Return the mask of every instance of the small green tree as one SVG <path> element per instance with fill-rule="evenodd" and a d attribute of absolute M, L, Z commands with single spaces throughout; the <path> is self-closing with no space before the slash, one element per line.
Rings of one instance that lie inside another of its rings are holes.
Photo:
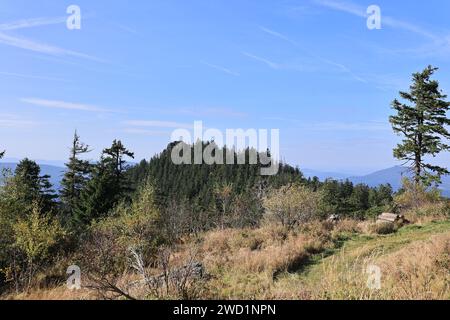
<path fill-rule="evenodd" d="M 23 263 L 20 269 L 16 269 L 14 273 L 17 278 L 14 280 L 23 282 L 26 290 L 30 289 L 32 282 L 36 273 L 39 269 L 50 258 L 50 251 L 66 234 L 56 219 L 47 214 L 42 212 L 39 204 L 35 202 L 31 213 L 24 218 L 17 221 L 13 226 L 14 236 L 15 240 L 14 247 L 19 251 L 17 256 L 24 255 Z M 20 265 L 19 261 L 14 261 L 14 266 Z"/>
<path fill-rule="evenodd" d="M 308 221 L 315 218 L 319 211 L 319 207 L 321 196 L 320 192 L 315 192 L 304 186 L 298 185 L 290 185 L 288 186 L 284 186 L 279 189 L 273 190 L 263 201 L 263 205 L 266 211 L 266 216 L 269 220 L 273 220 L 279 223 L 286 228 L 291 229 L 297 225 Z"/>
<path fill-rule="evenodd" d="M 53 209 L 55 204 L 54 200 L 57 198 L 52 187 L 52 185 L 49 180 L 50 176 L 46 175 L 41 175 L 41 170 L 38 164 L 34 161 L 25 158 L 24 160 L 20 161 L 15 170 L 15 175 L 17 191 L 20 195 L 18 198 L 19 201 L 23 202 L 25 206 L 31 207 L 32 203 L 36 201 L 43 206 L 43 211 L 47 212 Z"/>
<path fill-rule="evenodd" d="M 440 183 L 441 175 L 449 174 L 449 171 L 445 168 L 430 164 L 425 162 L 425 157 L 429 155 L 434 157 L 438 154 L 450 150 L 450 146 L 444 142 L 450 138 L 450 134 L 446 127 L 450 124 L 450 120 L 447 115 L 450 105 L 446 100 L 447 96 L 440 91 L 438 81 L 430 79 L 431 77 L 438 68 L 429 66 L 421 72 L 413 74 L 413 83 L 410 87 L 410 92 L 400 92 L 401 98 L 410 102 L 410 105 L 402 103 L 396 99 L 391 105 L 397 114 L 390 117 L 390 121 L 392 125 L 394 132 L 404 137 L 403 140 L 394 150 L 394 156 L 398 159 L 403 160 L 411 165 L 409 166 L 414 173 L 414 180 L 416 184 L 423 183 L 428 186 L 433 183 Z"/>

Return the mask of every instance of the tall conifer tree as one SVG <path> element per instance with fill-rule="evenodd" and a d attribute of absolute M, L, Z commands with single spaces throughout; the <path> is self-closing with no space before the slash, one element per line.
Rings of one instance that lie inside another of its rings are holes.
<path fill-rule="evenodd" d="M 390 117 L 390 121 L 392 125 L 394 132 L 402 136 L 403 140 L 394 150 L 394 156 L 398 159 L 403 160 L 408 163 L 414 174 L 414 180 L 416 184 L 423 183 L 430 186 L 433 182 L 440 183 L 442 175 L 450 173 L 446 168 L 426 163 L 426 157 L 430 155 L 434 157 L 440 153 L 450 150 L 450 146 L 445 141 L 450 138 L 450 134 L 446 127 L 450 124 L 450 120 L 447 115 L 450 105 L 446 100 L 447 96 L 443 94 L 439 87 L 439 82 L 430 78 L 438 68 L 429 66 L 421 72 L 413 74 L 413 83 L 410 87 L 410 92 L 400 92 L 401 98 L 409 102 L 409 104 L 402 103 L 396 99 L 392 104 L 392 108 L 396 111 L 396 115 Z"/>
<path fill-rule="evenodd" d="M 71 153 L 68 164 L 66 162 L 66 168 L 67 168 L 61 183 L 62 187 L 60 194 L 66 212 L 69 216 L 73 216 L 73 211 L 80 198 L 80 194 L 87 182 L 92 168 L 89 161 L 80 159 L 81 156 L 90 152 L 89 146 L 81 142 L 77 133 L 75 130 L 72 146 L 70 151 Z"/>
<path fill-rule="evenodd" d="M 92 220 L 97 219 L 108 214 L 111 209 L 120 201 L 126 199 L 129 194 L 130 188 L 130 183 L 126 174 L 127 166 L 125 158 L 127 157 L 134 158 L 134 154 L 125 148 L 121 141 L 114 140 L 111 147 L 103 150 L 100 162 L 94 168 L 91 179 L 82 191 L 80 195 L 80 200 L 77 204 L 74 213 L 76 221 L 81 225 L 88 225 Z"/>

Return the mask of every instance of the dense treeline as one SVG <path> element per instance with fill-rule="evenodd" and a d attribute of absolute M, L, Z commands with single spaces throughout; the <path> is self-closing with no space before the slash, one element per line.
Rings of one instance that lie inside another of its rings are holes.
<path fill-rule="evenodd" d="M 64 245 L 66 251 L 78 250 L 85 240 L 96 241 L 105 237 L 114 242 L 110 230 L 105 234 L 101 226 L 105 223 L 121 231 L 115 237 L 121 237 L 122 223 L 134 230 L 138 224 L 140 232 L 150 226 L 155 226 L 159 230 L 157 243 L 172 243 L 184 235 L 218 228 L 239 227 L 257 227 L 261 222 L 268 204 L 264 202 L 269 193 L 282 187 L 295 188 L 291 191 L 284 190 L 281 195 L 291 193 L 314 205 L 313 216 L 324 217 L 331 214 L 349 215 L 360 218 L 381 211 L 391 204 L 393 192 L 389 185 L 371 189 L 365 185 L 354 185 L 348 181 L 327 180 L 321 183 L 317 178 L 306 179 L 298 168 L 281 163 L 278 175 L 263 177 L 260 173 L 261 166 L 258 153 L 256 164 L 228 165 L 176 165 L 172 162 L 171 153 L 175 143 L 169 144 L 165 150 L 148 161 L 144 160 L 133 166 L 127 164 L 135 155 L 116 139 L 109 148 L 104 149 L 99 160 L 93 163 L 80 158 L 89 152 L 89 147 L 80 141 L 80 137 L 75 133 L 60 192 L 53 190 L 48 176 L 41 175 L 40 168 L 33 160 L 25 159 L 18 164 L 14 172 L 4 172 L 0 192 L 1 242 L 0 267 L 4 281 L 12 281 L 17 291 L 28 288 L 37 271 L 46 267 Z M 233 153 L 236 159 L 243 153 L 248 158 L 253 149 L 248 149 L 239 154 L 226 148 L 224 153 Z M 291 218 L 289 225 L 294 225 L 302 220 Z M 212 142 L 200 142 L 205 149 Z M 298 196 L 298 187 L 303 188 Z"/>
<path fill-rule="evenodd" d="M 144 160 L 130 169 L 128 173 L 134 186 L 138 186 L 149 179 L 154 182 L 160 204 L 166 206 L 174 201 L 179 202 L 190 203 L 196 212 L 207 211 L 220 211 L 221 193 L 227 186 L 230 190 L 230 200 L 237 197 L 262 198 L 268 190 L 275 189 L 291 184 L 302 184 L 315 191 L 323 191 L 324 199 L 323 214 L 357 215 L 362 218 L 370 208 L 376 213 L 392 202 L 393 189 L 388 185 L 371 188 L 366 185 L 355 185 L 349 181 L 328 180 L 321 183 L 317 177 L 306 179 L 298 168 L 282 163 L 277 174 L 273 176 L 260 176 L 260 170 L 261 164 L 255 164 L 231 165 L 209 165 L 205 164 L 193 165 L 175 165 L 171 159 L 172 148 L 176 143 L 172 143 L 165 150 L 148 161 Z M 244 151 L 247 160 L 250 153 L 254 151 L 248 149 Z M 222 153 L 233 152 L 227 149 Z M 203 143 L 203 147 L 207 147 L 208 143 Z M 195 146 L 191 146 L 192 151 Z"/>
<path fill-rule="evenodd" d="M 404 99 L 414 102 L 415 106 L 405 105 L 396 100 L 392 105 L 399 115 L 390 117 L 394 130 L 405 137 L 393 152 L 397 158 L 410 161 L 415 174 L 414 181 L 405 181 L 403 189 L 394 194 L 390 185 L 381 185 L 375 188 L 346 181 L 329 180 L 321 181 L 317 178 L 305 178 L 299 169 L 280 162 L 277 175 L 263 176 L 261 170 L 270 151 L 259 153 L 250 148 L 237 152 L 226 147 L 220 148 L 212 141 L 198 142 L 192 146 L 185 145 L 192 155 L 196 147 L 212 149 L 236 160 L 243 157 L 246 164 L 174 164 L 172 158 L 175 142 L 148 161 L 144 160 L 135 166 L 129 165 L 135 154 L 118 140 L 114 140 L 111 146 L 103 150 L 99 159 L 92 161 L 84 160 L 91 149 L 75 133 L 60 190 L 56 191 L 35 161 L 24 159 L 18 164 L 14 172 L 4 171 L 0 181 L 0 290 L 7 288 L 20 292 L 29 289 L 39 281 L 51 281 L 52 276 L 60 278 L 65 275 L 65 269 L 75 261 L 87 270 L 93 284 L 101 285 L 104 291 L 125 295 L 115 284 L 129 267 L 130 253 L 135 262 L 131 265 L 145 276 L 147 267 L 157 264 L 156 257 L 164 247 L 183 241 L 183 237 L 218 228 L 255 228 L 268 221 L 291 230 L 302 224 L 336 215 L 362 220 L 372 217 L 382 212 L 413 207 L 417 209 L 423 204 L 441 201 L 439 191 L 429 188 L 432 182 L 438 183 L 442 174 L 448 173 L 447 169 L 424 163 L 423 158 L 450 149 L 442 140 L 450 136 L 445 126 L 450 123 L 446 115 L 450 105 L 439 92 L 437 82 L 429 79 L 436 69 L 429 67 L 424 72 L 415 74 L 411 93 L 400 93 Z M 248 159 L 253 155 L 256 160 L 253 165 Z M 1 150 L 0 159 L 6 153 Z"/>

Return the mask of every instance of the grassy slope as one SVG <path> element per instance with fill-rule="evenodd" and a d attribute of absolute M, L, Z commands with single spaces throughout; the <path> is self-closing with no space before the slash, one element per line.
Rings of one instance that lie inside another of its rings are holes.
<path fill-rule="evenodd" d="M 291 239 L 287 245 L 274 247 L 274 243 L 268 244 L 267 251 L 242 249 L 248 247 L 255 248 L 249 236 L 262 230 L 251 231 L 229 230 L 208 233 L 209 241 L 204 249 L 209 254 L 216 268 L 210 269 L 215 279 L 209 284 L 218 291 L 198 298 L 245 299 L 402 299 L 408 298 L 423 299 L 450 299 L 450 249 L 450 220 L 403 227 L 392 235 L 368 235 L 353 233 L 341 234 L 334 246 L 327 246 L 325 250 L 318 254 L 313 254 L 304 259 L 295 271 L 285 272 L 272 280 L 271 271 L 278 265 L 268 266 L 278 260 L 282 261 L 290 254 L 304 256 L 302 237 Z M 393 274 L 397 269 L 403 271 L 402 278 L 407 274 L 407 279 L 403 282 L 394 279 L 383 278 L 383 289 L 380 293 L 371 291 L 366 288 L 367 277 L 364 272 L 364 267 L 369 262 L 380 263 L 384 273 Z M 81 292 L 69 292 L 63 286 L 54 289 L 38 290 L 28 295 L 12 296 L 5 298 L 24 299 L 88 299 L 95 298 L 92 292 L 85 290 Z M 444 251 L 444 267 L 435 268 L 433 264 L 434 256 L 442 255 Z M 433 279 L 423 279 L 424 274 L 432 274 Z M 264 232 L 258 235 L 267 241 L 268 236 Z M 231 245 L 236 245 L 235 249 L 226 249 Z M 447 243 L 447 247 L 443 247 L 441 243 Z"/>
<path fill-rule="evenodd" d="M 285 274 L 284 279 L 280 279 L 280 286 L 284 286 L 288 283 L 290 283 L 289 287 L 308 288 L 317 288 L 323 285 L 337 286 L 339 284 L 351 283 L 354 279 L 348 279 L 349 275 L 353 278 L 352 272 L 362 273 L 364 266 L 367 261 L 378 261 L 394 253 L 404 250 L 408 251 L 408 246 L 416 244 L 420 245 L 435 236 L 446 236 L 450 237 L 450 220 L 445 221 L 433 222 L 422 225 L 412 225 L 404 227 L 393 234 L 387 235 L 376 235 L 372 236 L 359 234 L 347 235 L 341 239 L 336 248 L 327 250 L 319 254 L 312 256 L 307 264 L 295 274 Z M 332 294 L 331 298 L 359 298 L 353 295 L 349 292 L 336 295 Z M 348 277 L 344 281 L 333 279 L 327 279 L 327 274 L 337 278 Z M 320 298 L 329 298 L 323 291 Z M 359 297 L 370 298 L 365 293 Z M 348 287 L 342 290 L 350 290 Z M 317 289 L 322 291 L 325 289 Z"/>
<path fill-rule="evenodd" d="M 351 236 L 343 241 L 340 247 L 322 254 L 315 255 L 308 267 L 298 274 L 298 276 L 307 280 L 314 281 L 319 277 L 324 264 L 328 264 L 335 261 L 334 257 L 337 255 L 343 256 L 346 263 L 362 256 L 370 256 L 371 254 L 384 255 L 400 249 L 413 242 L 425 240 L 434 235 L 450 232 L 450 221 L 442 221 L 429 223 L 425 225 L 412 225 L 401 228 L 398 232 L 390 235 L 380 235 L 376 236 L 360 235 Z"/>

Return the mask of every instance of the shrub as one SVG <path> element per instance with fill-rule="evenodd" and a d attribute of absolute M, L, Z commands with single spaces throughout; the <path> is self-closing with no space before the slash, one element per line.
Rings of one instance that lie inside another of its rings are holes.
<path fill-rule="evenodd" d="M 157 248 L 162 241 L 159 226 L 159 213 L 154 201 L 154 189 L 148 184 L 139 190 L 138 194 L 130 206 L 123 204 L 118 205 L 111 216 L 92 224 L 81 252 L 82 267 L 86 272 L 89 279 L 92 283 L 92 287 L 104 296 L 109 294 L 131 298 L 126 288 L 120 286 L 119 281 L 129 268 L 130 255 L 131 251 L 139 252 L 142 256 L 145 264 L 149 265 L 154 261 Z"/>
<path fill-rule="evenodd" d="M 450 216 L 450 206 L 448 202 L 440 202 L 438 203 L 430 203 L 422 206 L 418 208 L 413 208 L 405 212 L 405 215 L 408 220 L 415 223 L 419 223 L 437 220 L 448 219 Z"/>
<path fill-rule="evenodd" d="M 319 210 L 319 206 L 321 195 L 319 192 L 315 192 L 303 186 L 295 185 L 289 185 L 273 191 L 264 199 L 263 204 L 266 211 L 266 218 L 270 221 L 274 221 L 289 229 L 293 229 L 296 225 L 310 221 L 317 216 Z"/>
<path fill-rule="evenodd" d="M 409 179 L 404 177 L 402 189 L 399 192 L 394 199 L 395 204 L 402 209 L 420 208 L 425 205 L 441 201 L 441 192 L 436 188 L 428 188 L 422 184 L 417 184 Z"/>
<path fill-rule="evenodd" d="M 6 249 L 9 253 L 8 266 L 5 270 L 7 275 L 15 284 L 16 290 L 20 288 L 28 291 L 30 289 L 37 272 L 51 261 L 52 257 L 56 254 L 52 251 L 66 235 L 66 231 L 61 226 L 58 221 L 53 218 L 48 214 L 41 212 L 41 207 L 36 201 L 33 205 L 31 213 L 17 220 L 12 226 L 12 232 L 13 242 Z"/>

